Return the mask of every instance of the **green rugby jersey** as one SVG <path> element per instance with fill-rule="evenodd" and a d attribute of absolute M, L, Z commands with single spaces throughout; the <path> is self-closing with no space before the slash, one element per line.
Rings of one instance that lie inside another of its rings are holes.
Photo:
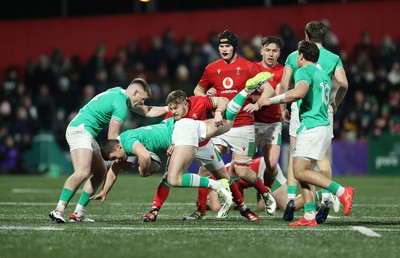
<path fill-rule="evenodd" d="M 111 119 L 114 119 L 122 123 L 126 118 L 129 105 L 128 97 L 125 93 L 125 90 L 120 87 L 115 87 L 97 95 L 89 102 L 84 106 L 69 124 L 68 126 L 73 126 L 75 127 L 82 126 L 91 134 L 96 137 L 100 131 L 108 127 Z"/>
<path fill-rule="evenodd" d="M 123 148 L 129 156 L 134 155 L 133 150 L 134 145 L 139 142 L 144 145 L 147 150 L 156 153 L 166 153 L 167 149 L 172 143 L 172 135 L 174 128 L 175 123 L 174 118 L 170 118 L 162 121 L 161 123 L 147 126 L 140 127 L 135 129 L 127 130 L 120 134 L 119 139 Z"/>
<path fill-rule="evenodd" d="M 340 67 L 343 67 L 343 64 L 339 56 L 327 50 L 322 46 L 319 47 L 320 53 L 319 58 L 317 62 L 318 65 L 325 71 L 329 78 L 333 78 L 332 77 L 336 69 Z M 284 65 L 290 67 L 293 71 L 293 75 L 299 69 L 297 63 L 297 61 L 298 51 L 294 51 L 288 56 Z"/>
<path fill-rule="evenodd" d="M 331 80 L 321 68 L 312 64 L 310 64 L 297 70 L 294 76 L 295 82 L 296 84 L 301 81 L 307 82 L 309 86 L 309 89 L 305 97 L 297 102 L 299 111 L 300 122 L 300 126 L 297 131 L 298 134 L 303 128 L 310 129 L 319 126 L 325 126 L 330 124 L 328 116 L 329 97 L 332 85 Z"/>

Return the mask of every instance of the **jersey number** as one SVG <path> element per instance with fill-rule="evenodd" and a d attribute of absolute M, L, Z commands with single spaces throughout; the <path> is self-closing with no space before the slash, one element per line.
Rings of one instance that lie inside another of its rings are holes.
<path fill-rule="evenodd" d="M 320 86 L 322 90 L 322 101 L 325 105 L 329 105 L 329 99 L 330 89 L 329 84 L 325 84 L 322 82 L 321 81 Z"/>

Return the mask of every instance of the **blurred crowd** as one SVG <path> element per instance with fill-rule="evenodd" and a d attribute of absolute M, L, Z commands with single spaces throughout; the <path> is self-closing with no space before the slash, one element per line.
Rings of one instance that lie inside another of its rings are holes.
<path fill-rule="evenodd" d="M 23 154 L 31 148 L 33 136 L 43 131 L 53 133 L 59 145 L 65 151 L 69 151 L 64 134 L 67 125 L 81 107 L 97 94 L 115 86 L 126 87 L 133 78 L 140 77 L 148 81 L 151 86 L 152 98 L 147 101 L 146 105 L 164 105 L 167 94 L 173 90 L 180 89 L 191 95 L 204 70 L 205 66 L 219 58 L 217 43 L 217 32 L 210 32 L 208 42 L 198 42 L 188 35 L 180 39 L 176 38 L 173 29 L 166 29 L 163 35 L 153 36 L 149 49 L 141 49 L 136 41 L 129 42 L 125 47 L 118 48 L 111 59 L 107 59 L 107 46 L 99 43 L 89 61 L 84 63 L 79 56 L 65 57 L 60 49 L 54 49 L 51 56 L 41 55 L 37 59 L 28 61 L 24 70 L 12 66 L 8 70 L 5 79 L 0 86 L 0 172 L 23 172 Z M 378 137 L 384 133 L 400 134 L 400 39 L 395 41 L 388 35 L 383 38 L 381 44 L 377 46 L 371 44 L 368 31 L 363 32 L 360 36 L 360 41 L 350 52 L 340 48 L 340 41 L 333 31 L 329 31 L 323 46 L 341 56 L 349 82 L 349 90 L 343 104 L 339 108 L 334 121 L 335 139 L 358 140 L 365 140 L 369 137 Z M 287 55 L 297 48 L 297 44 L 304 36 L 295 34 L 289 24 L 283 24 L 280 29 L 280 35 L 284 44 L 279 62 L 284 65 Z M 262 35 L 256 35 L 250 39 L 241 39 L 238 50 L 239 55 L 254 61 L 260 60 L 259 51 Z M 124 127 L 129 128 L 158 122 L 162 119 L 147 119 L 131 114 Z M 98 136 L 105 139 L 106 131 Z M 330 22 L 325 21 L 328 27 Z"/>

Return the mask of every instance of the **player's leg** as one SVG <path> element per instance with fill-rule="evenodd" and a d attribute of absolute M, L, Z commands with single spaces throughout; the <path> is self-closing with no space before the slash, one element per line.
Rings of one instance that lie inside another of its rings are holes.
<path fill-rule="evenodd" d="M 201 220 L 206 219 L 206 217 L 207 201 L 209 192 L 211 192 L 209 188 L 203 188 L 199 187 L 197 191 L 197 196 L 196 205 L 197 209 L 190 214 L 184 217 L 183 216 L 183 220 Z M 216 179 L 204 166 L 200 166 L 198 171 L 198 175 L 202 177 L 205 177 L 210 178 L 215 180 Z M 199 165 L 200 163 L 198 159 L 197 159 L 196 159 Z"/>
<path fill-rule="evenodd" d="M 312 176 L 316 174 L 312 169 L 315 163 L 310 160 L 311 159 L 295 157 L 293 158 L 294 168 L 294 173 L 295 177 L 299 180 L 300 186 L 301 186 L 302 196 L 304 200 L 304 214 L 301 219 L 288 225 L 292 227 L 303 226 L 317 227 L 317 223 L 315 218 L 316 214 L 316 205 L 313 200 L 313 196 L 314 192 L 311 188 L 310 184 L 305 181 L 301 180 L 299 175 L 307 174 L 307 176 Z"/>
<path fill-rule="evenodd" d="M 295 178 L 303 183 L 310 184 L 327 189 L 332 193 L 338 196 L 344 205 L 345 206 L 344 213 L 345 215 L 349 215 L 352 207 L 352 200 L 354 193 L 354 187 L 344 187 L 319 173 L 315 173 L 311 167 L 303 170 L 296 168 L 296 163 L 302 165 L 301 161 L 304 159 L 321 160 L 331 142 L 331 137 L 327 135 L 327 130 L 329 130 L 327 126 L 322 126 L 320 127 L 316 127 L 309 130 L 303 130 L 298 136 L 296 140 L 295 149 L 293 153 L 293 157 L 298 157 L 295 161 L 294 165 L 295 167 Z"/>
<path fill-rule="evenodd" d="M 92 176 L 85 183 L 79 200 L 73 213 L 69 217 L 71 222 L 75 222 L 79 221 L 86 222 L 93 222 L 95 221 L 85 216 L 85 209 L 90 201 L 90 197 L 96 192 L 98 188 L 102 183 L 105 177 L 107 170 L 106 166 L 102 158 L 100 153 L 98 144 L 95 142 L 92 161 L 91 167 L 92 171 Z"/>
<path fill-rule="evenodd" d="M 167 179 L 168 173 L 166 172 L 163 177 L 156 190 L 153 200 L 152 206 L 150 212 L 142 216 L 143 222 L 152 222 L 156 221 L 158 213 L 166 199 L 167 199 L 170 191 L 170 186 L 167 181 Z M 169 163 L 168 161 L 167 164 Z"/>
<path fill-rule="evenodd" d="M 232 201 L 232 197 L 229 188 L 229 182 L 225 179 L 218 181 L 213 180 L 206 177 L 202 177 L 198 175 L 189 173 L 185 173 L 195 156 L 200 138 L 205 135 L 206 130 L 203 121 L 196 121 L 189 119 L 182 119 L 176 122 L 172 138 L 172 142 L 175 146 L 173 153 L 172 153 L 168 167 L 168 183 L 174 187 L 195 187 L 210 188 L 216 191 L 220 197 L 224 199 L 226 203 L 230 205 Z"/>
<path fill-rule="evenodd" d="M 287 185 L 288 183 L 287 192 L 287 205 L 282 218 L 286 221 L 292 221 L 294 217 L 294 212 L 296 209 L 295 204 L 295 200 L 297 193 L 297 187 L 298 181 L 294 178 L 293 167 L 293 158 L 292 154 L 295 142 L 297 135 L 297 129 L 299 128 L 300 124 L 299 114 L 297 105 L 296 101 L 291 104 L 290 119 L 289 132 L 290 140 L 289 159 L 287 171 Z"/>
<path fill-rule="evenodd" d="M 49 213 L 49 217 L 54 221 L 58 223 L 65 223 L 64 215 L 65 209 L 71 199 L 81 184 L 90 176 L 92 156 L 93 150 L 89 148 L 76 148 L 71 151 L 71 159 L 73 164 L 74 170 L 73 174 L 65 181 L 62 192 L 60 196 L 59 200 L 55 209 Z M 90 142 L 89 140 L 89 144 L 91 147 Z"/>
<path fill-rule="evenodd" d="M 323 223 L 327 219 L 330 209 L 331 204 L 332 206 L 331 200 L 334 200 L 333 204 L 335 212 L 339 211 L 340 203 L 337 197 L 332 195 L 327 189 L 321 189 L 322 192 L 321 205 L 316 217 L 318 223 Z M 331 143 L 324 156 L 321 160 L 316 162 L 319 172 L 327 177 L 327 178 L 332 179 L 332 172 L 330 160 L 331 148 Z M 328 112 L 328 117 L 330 121 L 330 124 L 328 132 L 328 137 L 334 138 L 333 129 L 333 109 L 331 105 L 329 105 Z"/>
<path fill-rule="evenodd" d="M 265 165 L 265 170 L 263 175 L 263 179 L 264 183 L 268 188 L 272 188 L 274 182 L 278 173 L 277 166 L 280 154 L 281 138 L 282 125 L 280 121 L 275 123 L 255 123 L 256 139 L 256 146 L 260 145 L 263 154 Z"/>
<path fill-rule="evenodd" d="M 93 150 L 92 143 L 94 141 L 93 136 L 82 128 L 74 127 L 67 127 L 66 134 L 66 139 L 69 145 L 71 154 L 71 158 L 74 170 L 73 174 L 65 181 L 63 189 L 55 210 L 54 210 L 49 213 L 49 217 L 54 221 L 61 223 L 65 223 L 64 215 L 65 209 L 67 205 L 81 184 L 90 176 L 91 170 L 91 166 L 93 154 Z"/>
<path fill-rule="evenodd" d="M 321 191 L 322 192 L 321 205 L 316 217 L 317 219 L 317 223 L 319 224 L 325 222 L 329 213 L 330 209 L 330 192 L 326 189 L 322 188 Z M 331 144 L 327 150 L 322 160 L 319 161 L 318 160 L 316 164 L 320 173 L 329 179 L 332 179 L 332 173 L 330 161 L 331 148 Z"/>

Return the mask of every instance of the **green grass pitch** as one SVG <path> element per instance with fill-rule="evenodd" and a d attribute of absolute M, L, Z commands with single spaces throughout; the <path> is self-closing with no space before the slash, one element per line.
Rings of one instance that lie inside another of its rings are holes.
<path fill-rule="evenodd" d="M 35 176 L 0 176 L 0 257 L 77 257 L 81 258 L 92 257 L 219 257 L 291 257 L 363 257 L 400 257 L 400 177 L 338 177 L 334 179 L 344 185 L 353 185 L 356 191 L 351 216 L 342 216 L 342 206 L 339 214 L 332 211 L 326 222 L 314 229 L 306 228 L 289 228 L 288 223 L 282 220 L 282 211 L 278 211 L 273 217 L 264 212 L 257 212 L 261 217 L 261 222 L 251 223 L 232 210 L 226 219 L 215 219 L 216 213 L 208 211 L 208 219 L 200 222 L 187 222 L 180 219 L 194 210 L 197 190 L 173 188 L 155 223 L 142 223 L 141 216 L 149 211 L 156 186 L 161 178 L 160 174 L 145 179 L 128 173 L 120 176 L 105 202 L 92 201 L 86 211 L 91 218 L 96 219 L 96 223 L 76 223 L 56 224 L 49 219 L 48 214 L 55 206 L 66 177 L 54 178 Z M 254 189 L 249 189 L 245 199 L 249 207 L 256 211 L 255 194 Z M 76 194 L 67 209 L 66 214 L 72 212 L 78 199 Z M 302 211 L 297 211 L 295 219 L 301 217 Z"/>

